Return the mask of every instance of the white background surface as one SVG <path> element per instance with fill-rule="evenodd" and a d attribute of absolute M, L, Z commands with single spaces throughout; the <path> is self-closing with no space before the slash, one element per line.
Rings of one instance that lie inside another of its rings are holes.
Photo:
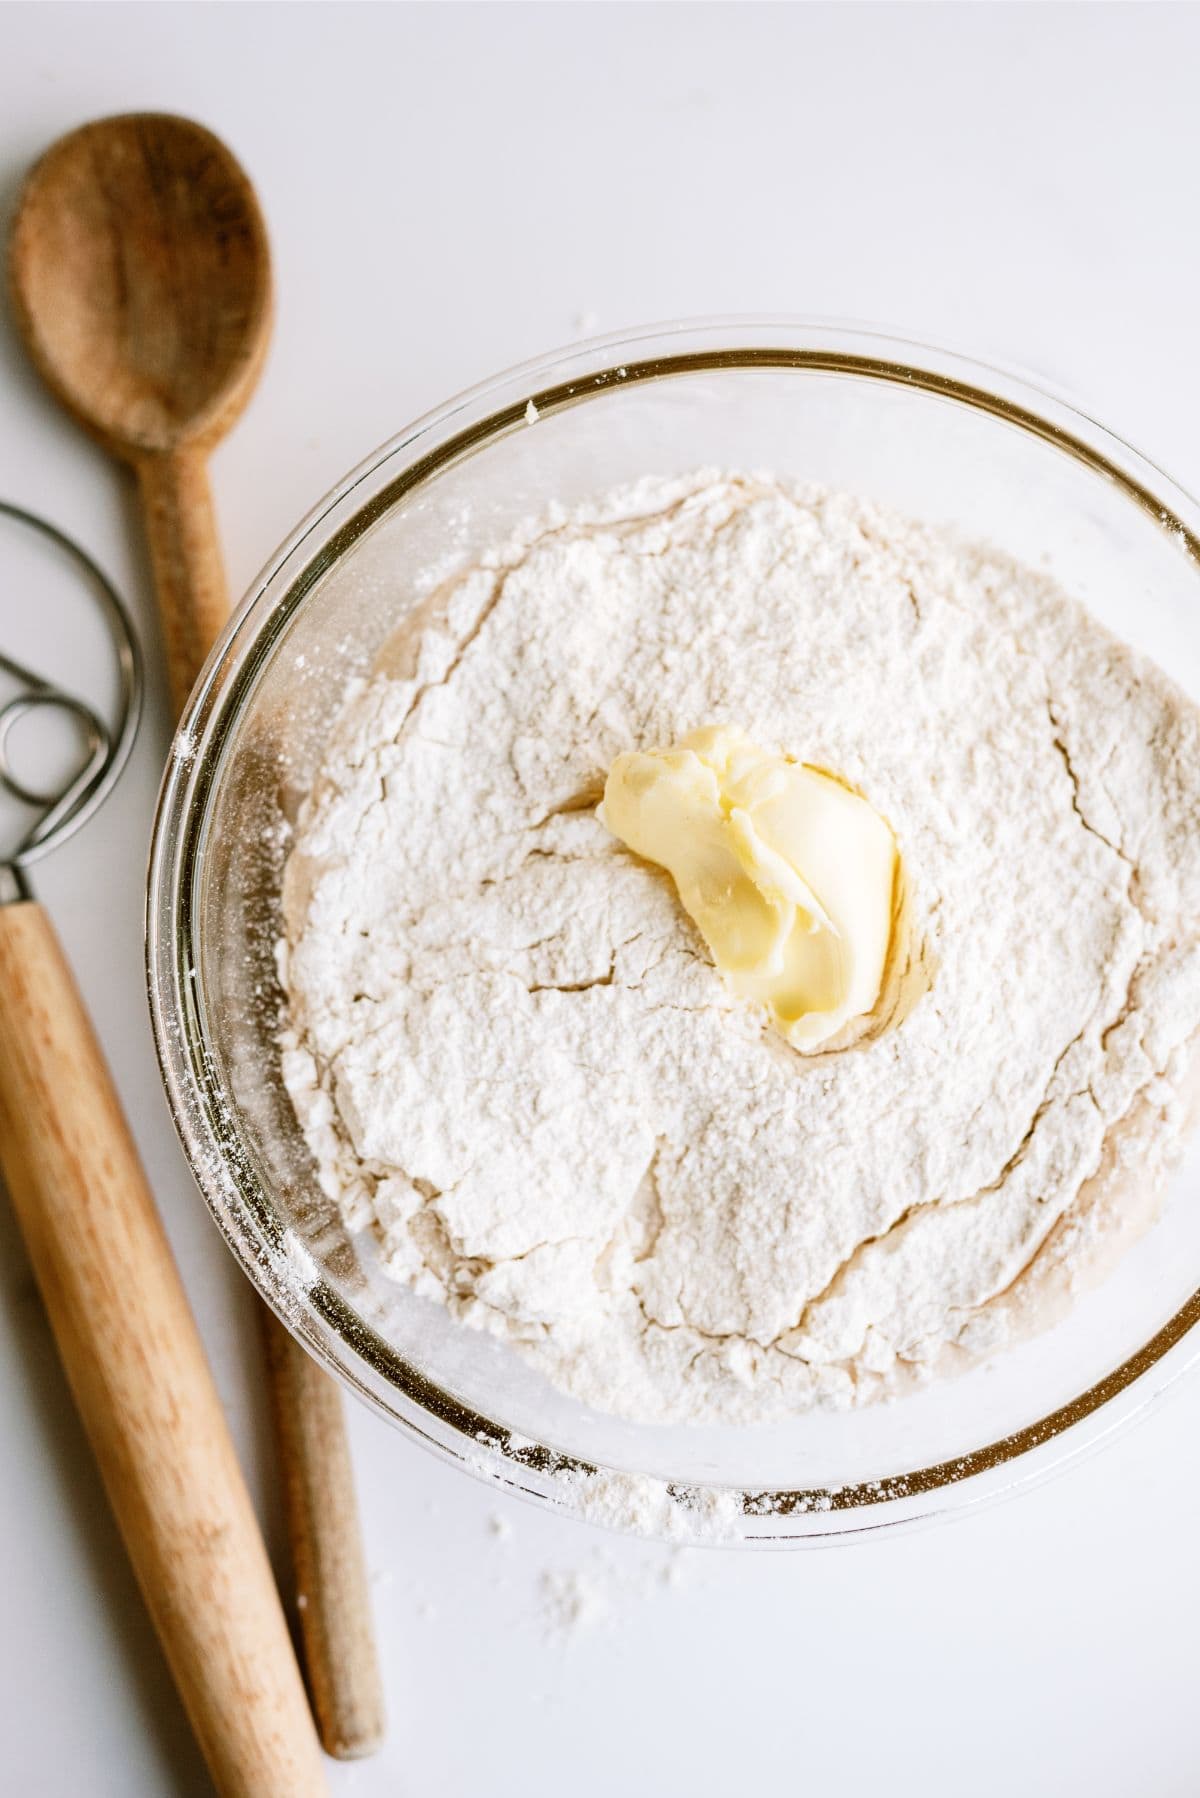
<path fill-rule="evenodd" d="M 686 313 L 774 309 L 869 317 L 1049 376 L 1195 489 L 1200 483 L 1199 241 L 1195 230 L 1200 10 L 1179 6 L 49 6 L 0 5 L 0 207 L 8 212 L 23 168 L 58 133 L 102 113 L 146 107 L 191 112 L 227 138 L 257 181 L 273 235 L 279 298 L 275 344 L 260 394 L 213 464 L 216 495 L 236 592 L 315 499 L 378 442 L 456 389 L 575 334 Z M 819 1554 L 693 1554 L 666 1585 L 663 1554 L 506 1501 L 431 1459 L 356 1406 L 350 1418 L 391 1714 L 389 1745 L 375 1762 L 329 1769 L 334 1794 L 714 1795 L 766 1786 L 868 1794 L 1191 1794 L 1200 1789 L 1195 1693 L 1200 1382 L 1194 1381 L 1117 1444 L 1034 1493 L 947 1528 Z M 193 1794 L 209 1790 L 92 1473 L 9 1211 L 0 1203 L 0 1685 L 5 1731 L 0 1788 L 19 1794 Z M 38 874 L 101 1031 L 155 1187 L 275 1546 L 278 1542 L 248 1290 L 216 1236 L 179 1155 L 154 1066 L 141 974 L 141 881 L 167 714 L 158 674 L 132 768 L 102 819 Z M 151 652 L 156 648 L 146 576 L 125 484 L 37 388 L 6 323 L 0 328 L 0 493 L 47 512 L 85 539 L 135 603 Z M 594 1568 L 613 1601 L 608 1620 L 564 1643 L 545 1628 L 538 1582 L 547 1569 Z M 0 585 L 0 644 L 26 601 Z M 54 664 L 49 616 L 21 639 Z"/>

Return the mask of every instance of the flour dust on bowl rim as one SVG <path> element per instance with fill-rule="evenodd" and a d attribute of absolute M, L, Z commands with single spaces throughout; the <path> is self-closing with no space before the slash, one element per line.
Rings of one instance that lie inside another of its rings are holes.
<path fill-rule="evenodd" d="M 641 479 L 700 467 L 769 469 L 870 498 L 1046 569 L 1101 620 L 1200 698 L 1200 508 L 1153 465 L 1093 421 L 1019 377 L 875 329 L 791 320 L 686 322 L 574 346 L 502 375 L 430 414 L 373 456 L 318 507 L 262 574 L 213 653 L 182 722 L 161 792 L 150 869 L 147 972 L 157 1049 L 177 1129 L 214 1217 L 255 1285 L 306 1347 L 372 1406 L 448 1458 L 527 1495 L 602 1522 L 748 1544 L 826 1543 L 950 1513 L 1031 1482 L 1101 1440 L 1162 1392 L 1200 1353 L 1200 1156 L 1191 1151 L 1174 1174 L 1162 1217 L 1053 1329 L 974 1369 L 885 1404 L 749 1426 L 636 1424 L 590 1410 L 550 1386 L 507 1348 L 387 1279 L 369 1233 L 350 1234 L 319 1184 L 280 1076 L 279 881 L 289 816 L 311 779 L 348 680 L 365 672 L 397 621 L 413 574 L 443 561 L 448 541 L 465 555 L 491 547 L 530 515 Z"/>

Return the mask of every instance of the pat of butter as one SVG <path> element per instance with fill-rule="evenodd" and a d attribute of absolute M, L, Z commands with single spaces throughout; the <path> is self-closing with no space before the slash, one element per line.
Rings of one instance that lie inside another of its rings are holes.
<path fill-rule="evenodd" d="M 669 749 L 620 754 L 611 766 L 599 815 L 610 831 L 637 854 L 669 871 L 682 903 L 707 943 L 717 967 L 735 993 L 765 1005 L 776 1027 L 793 1047 L 813 1050 L 875 1006 L 880 993 L 893 929 L 898 857 L 892 830 L 868 802 L 828 773 L 751 744 L 739 728 L 720 726 L 693 731 Z"/>

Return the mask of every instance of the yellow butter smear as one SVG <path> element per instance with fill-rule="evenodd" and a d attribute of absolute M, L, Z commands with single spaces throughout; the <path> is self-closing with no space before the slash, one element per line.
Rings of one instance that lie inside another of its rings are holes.
<path fill-rule="evenodd" d="M 736 727 L 720 725 L 691 732 L 670 748 L 619 755 L 611 766 L 599 815 L 610 831 L 637 854 L 670 872 L 682 904 L 703 935 L 719 971 L 736 994 L 764 1004 L 784 1038 L 798 1049 L 814 1049 L 874 1007 L 880 994 L 893 926 L 898 854 L 891 828 L 865 800 L 826 772 L 757 747 Z"/>

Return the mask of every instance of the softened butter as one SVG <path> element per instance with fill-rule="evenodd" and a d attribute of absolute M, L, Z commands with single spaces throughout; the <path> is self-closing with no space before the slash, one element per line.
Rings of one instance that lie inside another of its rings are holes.
<path fill-rule="evenodd" d="M 716 726 L 690 732 L 669 748 L 620 754 L 610 767 L 599 817 L 630 850 L 665 869 L 673 878 L 681 903 L 704 937 L 718 969 L 735 993 L 763 1004 L 783 1037 L 797 1049 L 812 1050 L 873 1009 L 879 997 L 893 928 L 899 858 L 892 829 L 867 801 L 830 773 L 754 745 L 736 726 Z"/>

